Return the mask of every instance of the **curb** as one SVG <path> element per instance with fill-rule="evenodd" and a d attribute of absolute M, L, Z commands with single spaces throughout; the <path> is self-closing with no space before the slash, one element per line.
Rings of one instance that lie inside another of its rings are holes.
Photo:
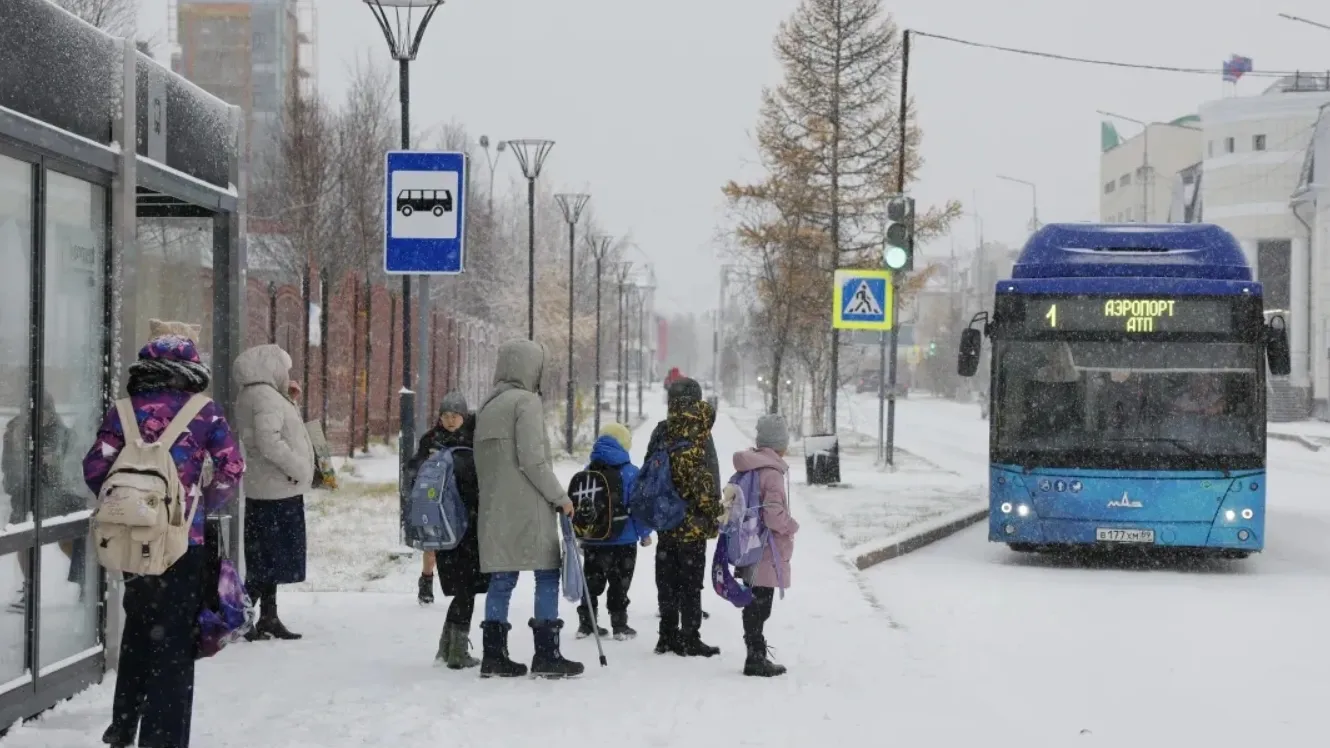
<path fill-rule="evenodd" d="M 913 552 L 952 535 L 985 519 L 989 513 L 989 507 L 985 506 L 978 509 L 965 509 L 942 516 L 927 524 L 931 526 L 922 531 L 909 531 L 900 534 L 882 543 L 874 543 L 866 550 L 853 549 L 849 555 L 854 566 L 861 571 L 881 563 Z"/>
<path fill-rule="evenodd" d="M 1287 442 L 1296 443 L 1312 451 L 1317 452 L 1321 450 L 1322 445 L 1313 441 L 1306 437 L 1300 435 L 1294 434 L 1267 431 L 1267 438 Z"/>

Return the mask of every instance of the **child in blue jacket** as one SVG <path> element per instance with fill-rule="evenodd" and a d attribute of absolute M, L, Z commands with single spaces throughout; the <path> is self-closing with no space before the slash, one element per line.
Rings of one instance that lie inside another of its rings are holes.
<path fill-rule="evenodd" d="M 627 623 L 628 593 L 635 570 L 638 543 L 644 547 L 651 545 L 651 532 L 630 518 L 619 537 L 608 541 L 581 541 L 584 552 L 584 570 L 588 595 L 595 610 L 599 611 L 597 598 L 608 589 L 607 606 L 614 638 L 621 641 L 635 637 L 637 632 Z M 619 470 L 623 488 L 622 500 L 627 506 L 639 469 L 630 463 L 631 433 L 623 424 L 609 423 L 603 427 L 593 447 L 587 469 L 604 471 Z M 576 636 L 581 639 L 593 634 L 593 617 L 585 601 L 578 607 L 579 627 Z M 610 634 L 601 627 L 597 633 L 603 637 Z"/>

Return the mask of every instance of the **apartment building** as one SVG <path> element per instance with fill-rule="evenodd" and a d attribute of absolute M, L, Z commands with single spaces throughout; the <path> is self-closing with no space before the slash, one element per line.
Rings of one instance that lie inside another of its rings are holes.
<path fill-rule="evenodd" d="M 1165 123 L 1150 123 L 1134 136 L 1122 141 L 1111 127 L 1106 127 L 1101 157 L 1100 178 L 1100 220 L 1104 222 L 1167 222 L 1174 199 L 1172 187 L 1173 176 L 1202 158 L 1202 134 L 1199 118 L 1191 115 Z"/>

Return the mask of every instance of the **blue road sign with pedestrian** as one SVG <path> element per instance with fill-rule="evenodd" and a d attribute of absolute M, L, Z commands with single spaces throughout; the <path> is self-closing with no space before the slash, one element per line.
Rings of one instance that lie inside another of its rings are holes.
<path fill-rule="evenodd" d="M 840 329 L 863 330 L 889 330 L 892 326 L 892 300 L 891 275 L 889 271 L 860 269 L 862 270 L 839 270 L 835 272 L 834 289 L 833 327 Z"/>
<path fill-rule="evenodd" d="M 391 151 L 386 154 L 385 184 L 386 191 L 384 267 L 388 274 L 456 274 L 464 271 L 464 260 L 467 170 L 467 156 L 457 152 Z"/>

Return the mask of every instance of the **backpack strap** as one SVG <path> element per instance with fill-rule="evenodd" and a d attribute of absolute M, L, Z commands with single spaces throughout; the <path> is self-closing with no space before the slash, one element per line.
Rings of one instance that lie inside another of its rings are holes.
<path fill-rule="evenodd" d="M 157 441 L 166 445 L 168 449 L 173 446 L 175 441 L 185 432 L 192 421 L 211 400 L 200 394 L 194 394 L 182 407 L 176 414 L 166 428 L 159 437 Z"/>
<path fill-rule="evenodd" d="M 121 425 L 124 438 L 126 442 L 133 441 L 137 443 L 143 441 L 137 421 L 131 398 L 118 399 L 115 404 Z"/>

